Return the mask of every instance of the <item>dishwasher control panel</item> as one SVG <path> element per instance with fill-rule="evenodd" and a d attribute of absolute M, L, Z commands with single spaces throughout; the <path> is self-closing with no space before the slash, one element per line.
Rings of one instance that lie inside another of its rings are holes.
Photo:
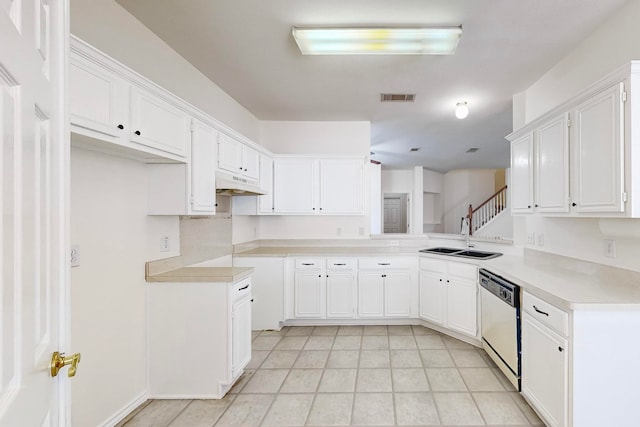
<path fill-rule="evenodd" d="M 485 269 L 479 269 L 480 285 L 495 296 L 513 307 L 520 307 L 520 300 L 519 295 L 520 287 L 493 273 Z"/>

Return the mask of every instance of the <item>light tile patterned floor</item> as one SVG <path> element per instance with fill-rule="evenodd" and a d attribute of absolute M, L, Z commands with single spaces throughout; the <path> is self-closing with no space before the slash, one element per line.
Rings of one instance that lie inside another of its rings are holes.
<path fill-rule="evenodd" d="M 463 342 L 420 326 L 320 326 L 285 328 L 281 331 L 253 332 L 253 357 L 244 375 L 223 400 L 155 400 L 142 407 L 123 427 L 148 427 L 337 426 L 355 425 L 360 426 L 544 426 L 541 421 L 483 351 Z"/>

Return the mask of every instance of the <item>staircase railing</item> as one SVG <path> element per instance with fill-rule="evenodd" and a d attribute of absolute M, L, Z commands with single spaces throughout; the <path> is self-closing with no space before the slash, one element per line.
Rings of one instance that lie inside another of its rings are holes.
<path fill-rule="evenodd" d="M 506 208 L 507 196 L 507 187 L 506 185 L 474 209 L 470 203 L 468 210 L 469 226 L 469 235 L 473 235 L 474 233 L 500 213 Z"/>

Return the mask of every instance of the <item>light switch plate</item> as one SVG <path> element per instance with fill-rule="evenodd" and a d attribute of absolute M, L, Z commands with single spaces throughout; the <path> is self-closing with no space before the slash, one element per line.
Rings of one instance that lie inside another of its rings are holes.
<path fill-rule="evenodd" d="M 616 240 L 606 239 L 604 241 L 604 253 L 606 257 L 611 258 L 616 258 Z"/>
<path fill-rule="evenodd" d="M 70 266 L 72 267 L 76 267 L 80 266 L 80 250 L 79 245 L 72 245 L 70 249 Z"/>
<path fill-rule="evenodd" d="M 528 233 L 527 236 L 527 244 L 531 245 L 535 245 L 535 233 Z"/>
<path fill-rule="evenodd" d="M 536 241 L 537 246 L 544 246 L 544 235 L 543 233 L 539 233 L 537 236 L 537 243 Z"/>
<path fill-rule="evenodd" d="M 169 236 L 162 236 L 160 240 L 160 252 L 169 252 L 170 250 L 170 240 Z"/>

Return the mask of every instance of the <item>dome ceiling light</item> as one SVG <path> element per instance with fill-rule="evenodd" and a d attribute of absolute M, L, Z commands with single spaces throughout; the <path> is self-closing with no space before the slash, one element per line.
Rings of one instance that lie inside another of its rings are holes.
<path fill-rule="evenodd" d="M 463 119 L 467 117 L 469 113 L 469 110 L 467 102 L 458 102 L 456 105 L 455 114 L 456 118 L 461 119 Z"/>

